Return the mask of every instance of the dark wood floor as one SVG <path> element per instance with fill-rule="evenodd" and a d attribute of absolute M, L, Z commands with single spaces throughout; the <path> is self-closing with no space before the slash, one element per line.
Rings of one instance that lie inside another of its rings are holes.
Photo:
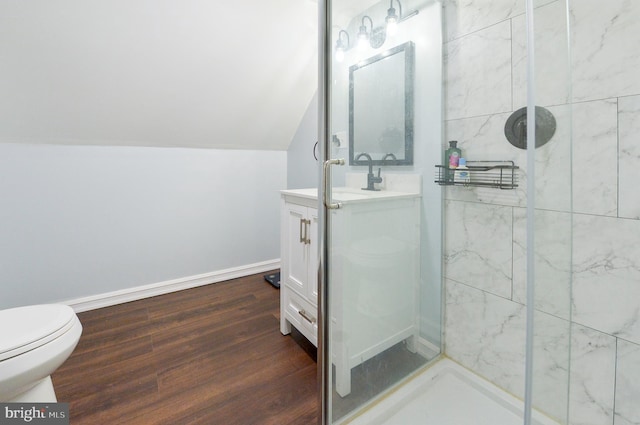
<path fill-rule="evenodd" d="M 204 424 L 211 425 L 288 424 L 315 425 L 318 410 L 316 365 L 310 348 L 279 332 L 279 291 L 266 283 L 261 274 L 79 314 L 84 330 L 78 346 L 70 358 L 52 377 L 59 402 L 70 402 L 71 425 L 98 424 Z"/>

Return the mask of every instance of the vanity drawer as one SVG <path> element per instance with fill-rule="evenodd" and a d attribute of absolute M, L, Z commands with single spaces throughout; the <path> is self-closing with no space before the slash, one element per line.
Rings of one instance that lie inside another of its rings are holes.
<path fill-rule="evenodd" d="M 317 330 L 318 326 L 317 321 L 317 307 L 310 303 L 299 295 L 292 291 L 287 291 L 285 300 L 286 304 L 285 313 L 286 319 L 294 326 L 310 341 L 317 346 Z"/>

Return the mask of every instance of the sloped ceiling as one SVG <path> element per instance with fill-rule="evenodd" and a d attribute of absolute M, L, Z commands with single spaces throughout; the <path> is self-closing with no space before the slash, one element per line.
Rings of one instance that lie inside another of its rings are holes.
<path fill-rule="evenodd" d="M 1 0 L 0 5 L 0 142 L 217 148 L 283 150 L 287 148 L 317 87 L 317 2 L 308 0 Z"/>

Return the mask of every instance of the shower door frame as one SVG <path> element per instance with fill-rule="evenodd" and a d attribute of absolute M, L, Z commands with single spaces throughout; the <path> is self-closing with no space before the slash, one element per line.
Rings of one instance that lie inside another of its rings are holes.
<path fill-rule="evenodd" d="M 329 425 L 331 421 L 331 365 L 328 332 L 330 319 L 327 313 L 329 296 L 329 289 L 327 281 L 329 275 L 328 268 L 330 228 L 329 223 L 331 215 L 329 209 L 324 207 L 323 196 L 318 196 L 319 224 L 318 222 L 319 244 L 318 250 L 319 256 L 318 263 L 318 354 L 317 358 L 318 366 L 319 403 L 320 409 L 318 420 L 319 425 Z M 325 165 L 330 159 L 331 101 L 331 88 L 327 82 L 331 72 L 331 34 L 328 30 L 330 26 L 331 12 L 331 0 L 318 0 L 319 19 L 318 24 L 318 130 L 320 164 L 318 168 L 319 178 L 319 194 L 325 193 L 327 183 L 324 173 Z"/>

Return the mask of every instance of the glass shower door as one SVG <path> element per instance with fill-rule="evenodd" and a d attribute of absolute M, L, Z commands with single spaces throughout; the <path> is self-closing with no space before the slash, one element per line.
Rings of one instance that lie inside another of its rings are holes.
<path fill-rule="evenodd" d="M 324 338 L 321 344 L 325 380 L 324 423 L 346 423 L 440 353 L 440 332 L 441 300 L 441 194 L 431 177 L 441 155 L 441 69 L 440 8 L 438 2 L 425 7 L 423 2 L 334 0 L 327 5 L 331 31 L 326 40 L 327 74 L 325 91 L 327 124 L 324 149 L 323 200 L 325 212 L 321 226 L 325 238 L 323 252 Z M 432 37 L 426 37 L 425 28 L 431 28 Z M 424 119 L 414 120 L 419 113 Z"/>

